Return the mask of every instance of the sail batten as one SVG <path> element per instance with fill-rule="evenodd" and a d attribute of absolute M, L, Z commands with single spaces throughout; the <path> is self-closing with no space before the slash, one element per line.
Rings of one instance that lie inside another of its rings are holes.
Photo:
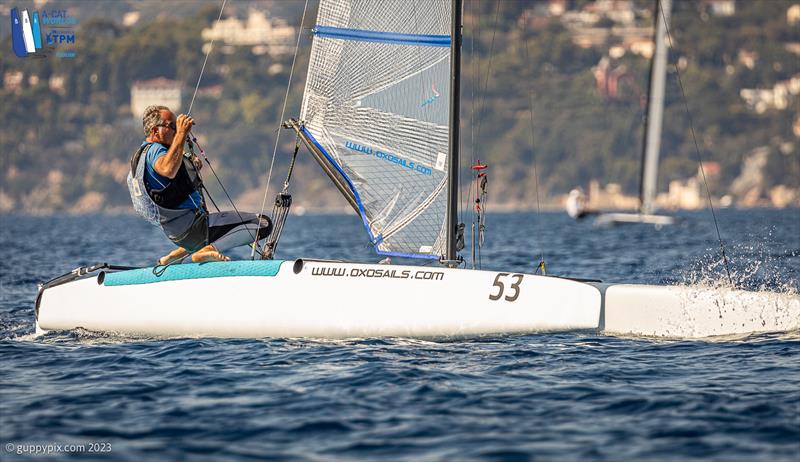
<path fill-rule="evenodd" d="M 301 113 L 304 130 L 350 188 L 365 228 L 377 253 L 416 258 L 439 259 L 445 252 L 445 221 L 447 210 L 450 77 L 450 18 L 451 2 L 447 0 L 413 0 L 378 2 L 371 0 L 321 0 Z"/>
<path fill-rule="evenodd" d="M 403 34 L 390 32 L 342 28 L 326 26 L 316 26 L 313 31 L 315 35 L 322 37 L 337 38 L 347 40 L 397 44 L 444 47 L 450 47 L 450 35 L 444 35 Z"/>

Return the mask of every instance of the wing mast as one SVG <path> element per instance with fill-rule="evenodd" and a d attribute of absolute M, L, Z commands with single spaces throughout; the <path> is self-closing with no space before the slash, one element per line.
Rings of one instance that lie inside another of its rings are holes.
<path fill-rule="evenodd" d="M 452 7 L 451 36 L 451 77 L 449 143 L 448 170 L 449 175 L 447 209 L 446 232 L 447 241 L 444 263 L 450 266 L 458 265 L 458 256 L 456 247 L 457 235 L 458 188 L 459 160 L 460 86 L 462 15 L 462 0 L 453 0 Z"/>
<path fill-rule="evenodd" d="M 653 59 L 651 63 L 647 110 L 646 129 L 644 139 L 643 159 L 640 182 L 640 214 L 652 214 L 654 210 L 660 146 L 663 116 L 665 84 L 667 53 L 665 37 L 666 37 L 666 28 L 665 19 L 669 21 L 671 6 L 671 0 L 657 0 L 655 12 L 655 50 Z"/>

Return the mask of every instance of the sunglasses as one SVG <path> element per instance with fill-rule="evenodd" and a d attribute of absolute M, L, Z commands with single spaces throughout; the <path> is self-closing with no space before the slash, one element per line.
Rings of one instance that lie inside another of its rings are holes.
<path fill-rule="evenodd" d="M 172 121 L 174 122 L 166 122 L 159 125 L 160 126 L 172 129 L 172 130 L 176 130 L 176 122 Z"/>

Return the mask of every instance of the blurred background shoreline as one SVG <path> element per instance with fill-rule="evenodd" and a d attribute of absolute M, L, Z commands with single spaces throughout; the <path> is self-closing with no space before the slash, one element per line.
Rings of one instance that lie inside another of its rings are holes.
<path fill-rule="evenodd" d="M 197 136 L 240 208 L 259 208 L 264 194 L 264 187 L 304 1 L 230 1 L 220 24 L 214 26 L 220 1 L 173 1 L 167 9 L 161 1 L 79 1 L 21 1 L 0 3 L 0 75 L 0 214 L 132 213 L 125 184 L 129 156 L 142 140 L 140 113 L 147 104 L 167 104 L 178 112 L 187 110 L 207 46 L 215 42 L 192 113 L 198 121 Z M 590 209 L 636 209 L 648 72 L 652 51 L 653 2 L 649 0 L 602 0 L 466 1 L 462 98 L 462 153 L 489 164 L 489 208 L 494 211 L 531 210 L 539 203 L 546 210 L 562 209 L 567 192 L 578 186 L 586 190 Z M 690 210 L 708 207 L 675 71 L 680 68 L 714 206 L 739 208 L 800 207 L 800 2 L 793 0 L 700 0 L 675 2 L 670 23 L 674 44 L 670 52 L 657 204 L 661 209 Z M 46 45 L 44 57 L 17 58 L 11 51 L 8 15 L 11 8 L 37 10 L 72 23 L 73 43 Z M 306 153 L 301 152 L 293 183 L 296 213 L 347 213 L 348 205 Z M 305 80 L 316 1 L 309 2 L 285 118 L 297 116 Z M 295 139 L 286 131 L 281 137 L 270 192 L 283 178 Z M 462 191 L 469 191 L 469 165 L 462 161 Z M 208 185 L 217 201 L 225 196 L 209 178 Z M 533 97 L 533 138 L 527 100 L 529 90 Z M 530 45 L 529 59 L 525 59 L 525 41 Z"/>

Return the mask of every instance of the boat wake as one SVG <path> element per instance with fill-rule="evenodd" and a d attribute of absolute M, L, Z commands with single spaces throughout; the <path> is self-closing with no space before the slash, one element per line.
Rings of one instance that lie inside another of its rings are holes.
<path fill-rule="evenodd" d="M 791 268 L 786 268 L 786 262 L 800 256 L 800 251 L 787 250 L 780 252 L 776 252 L 768 248 L 769 244 L 764 242 L 755 244 L 741 244 L 730 247 L 730 279 L 726 271 L 724 263 L 719 257 L 719 253 L 715 250 L 707 253 L 692 263 L 688 268 L 678 275 L 680 285 L 695 287 L 722 289 L 738 288 L 754 292 L 775 292 L 790 295 L 797 295 L 800 284 Z"/>

